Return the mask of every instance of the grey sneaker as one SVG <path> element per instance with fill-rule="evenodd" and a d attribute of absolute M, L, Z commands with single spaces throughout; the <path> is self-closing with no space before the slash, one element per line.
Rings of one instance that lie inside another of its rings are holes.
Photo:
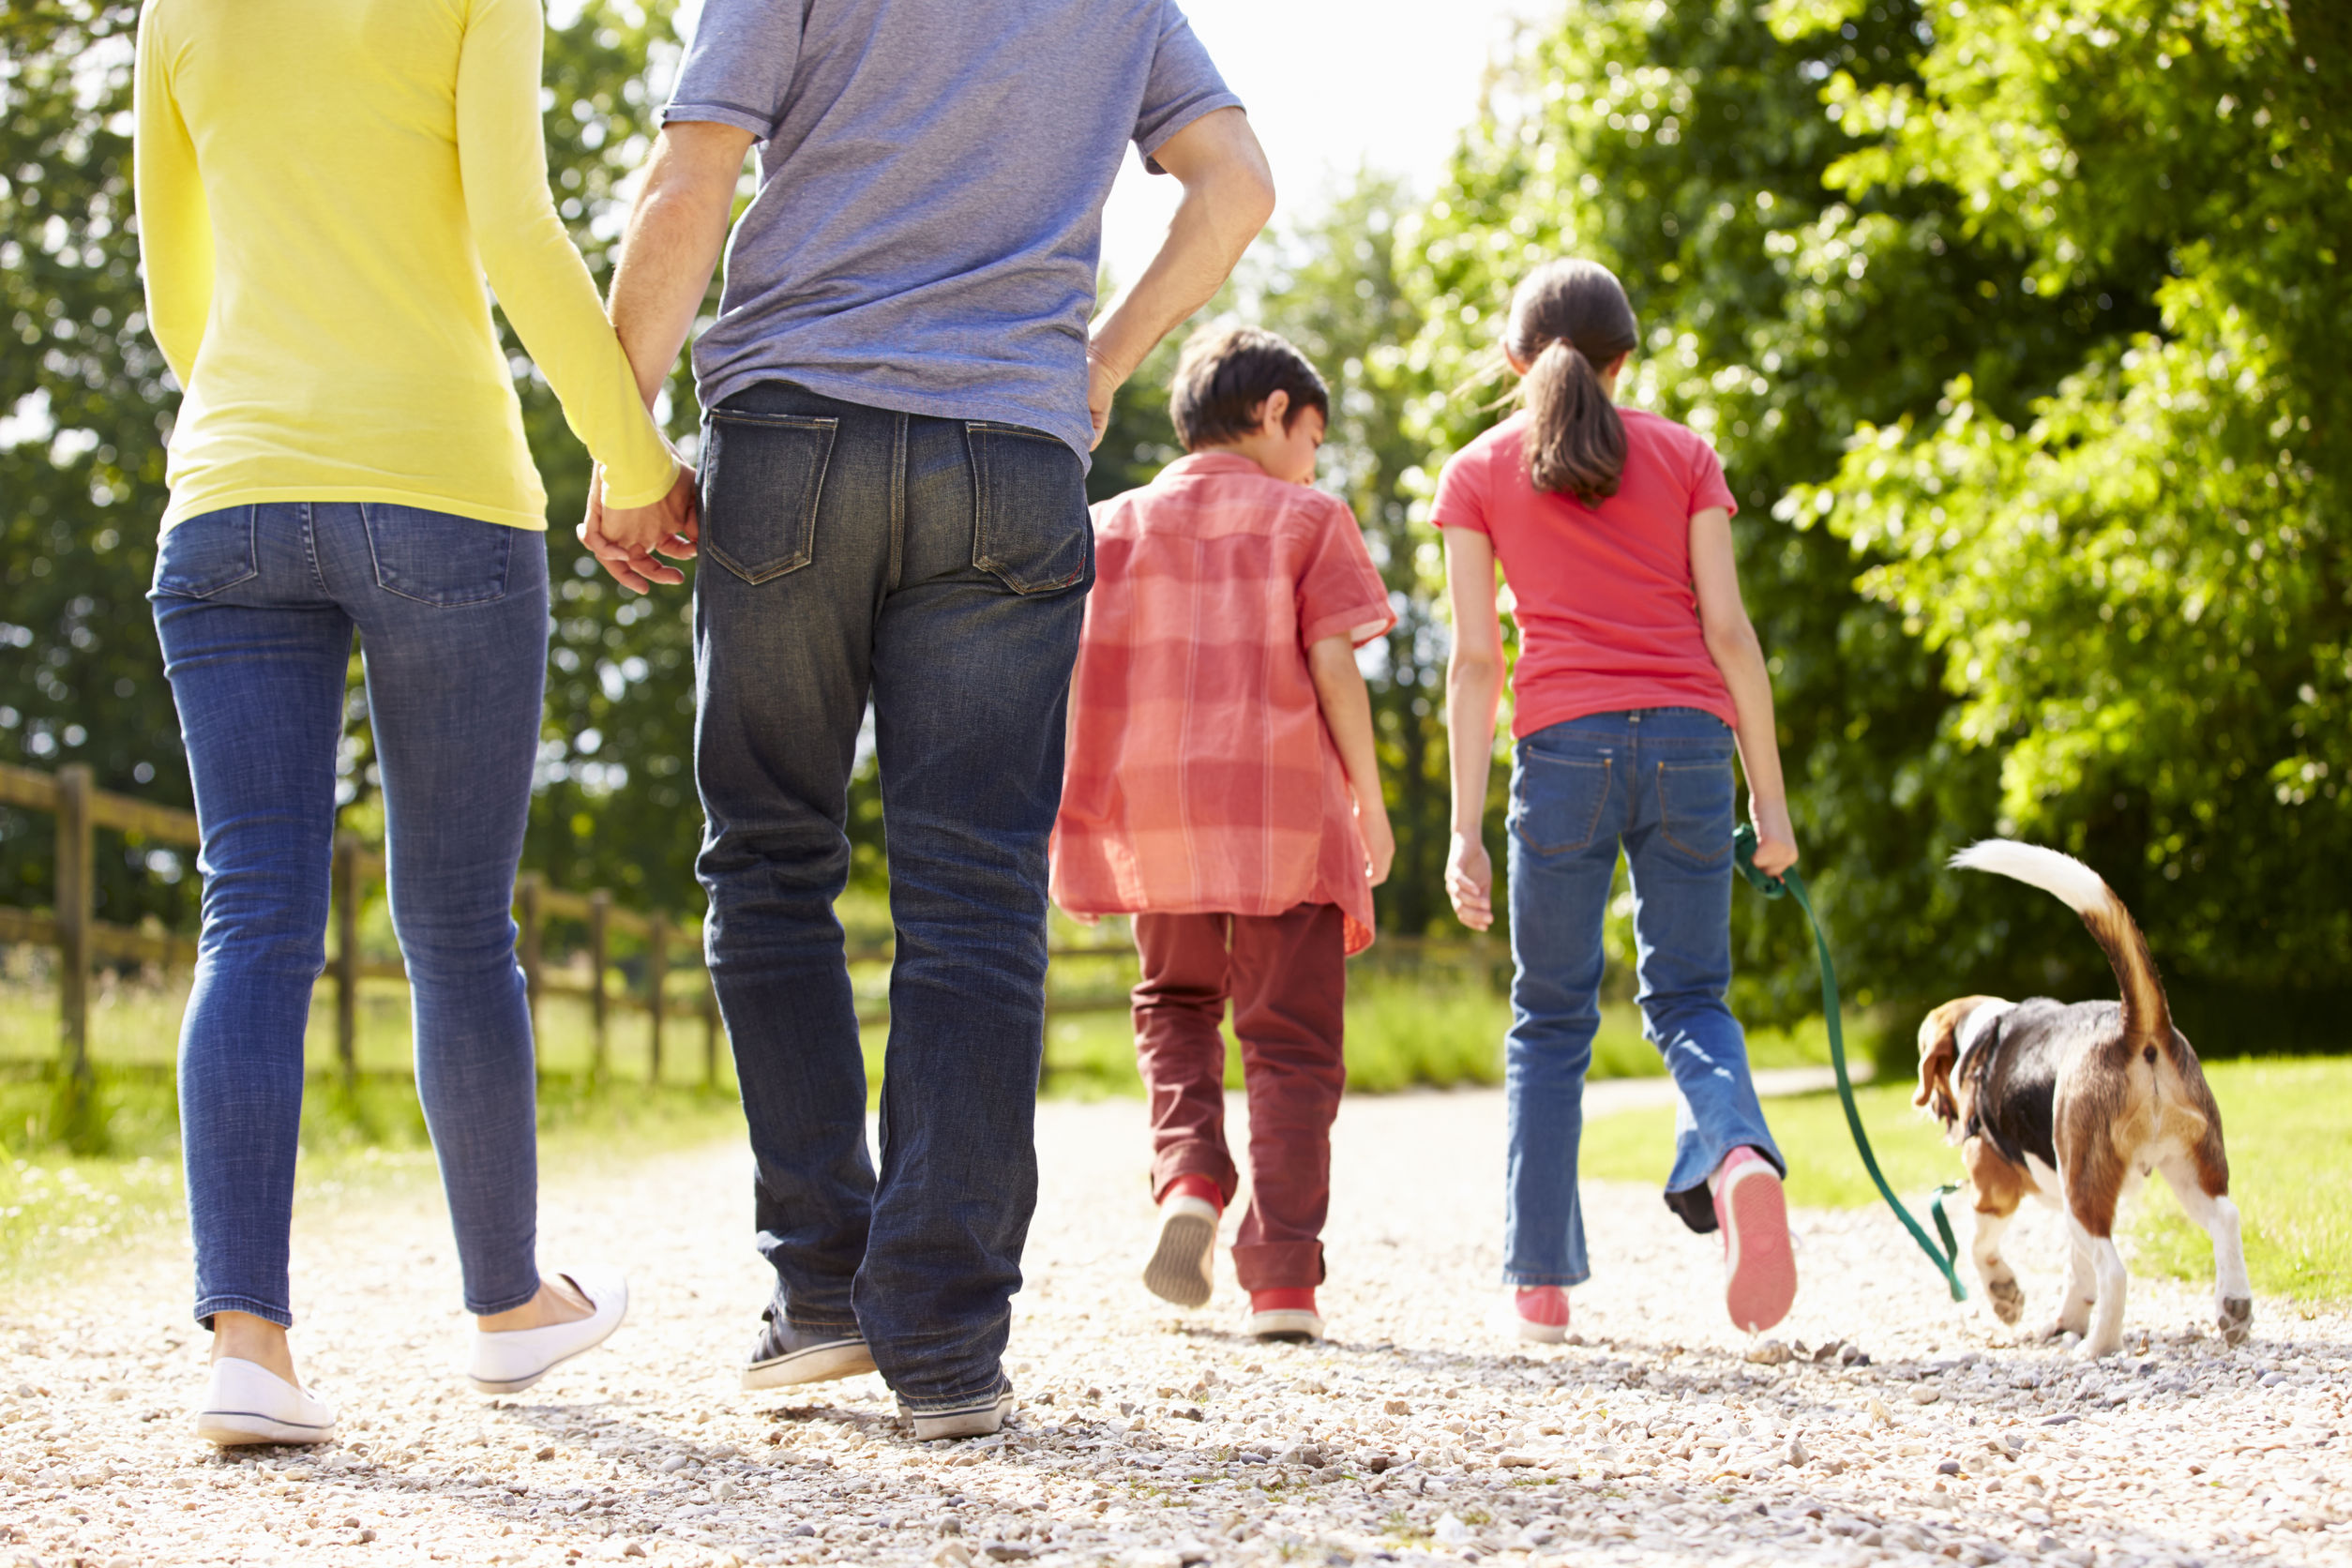
<path fill-rule="evenodd" d="M 1000 1378 L 998 1391 L 948 1410 L 920 1412 L 912 1411 L 902 1395 L 896 1398 L 899 1419 L 911 1422 L 916 1440 L 989 1436 L 999 1431 L 1017 1405 L 1010 1380 Z"/>
<path fill-rule="evenodd" d="M 764 1326 L 742 1376 L 741 1385 L 745 1392 L 829 1380 L 877 1371 L 876 1364 L 863 1336 L 852 1331 L 799 1328 L 790 1324 L 773 1304 L 762 1313 Z"/>

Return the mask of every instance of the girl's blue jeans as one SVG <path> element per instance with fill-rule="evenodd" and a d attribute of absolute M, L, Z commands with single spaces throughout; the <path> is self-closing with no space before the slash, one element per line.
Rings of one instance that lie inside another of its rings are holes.
<path fill-rule="evenodd" d="M 1506 1069 L 1509 1120 L 1505 1278 L 1519 1287 L 1581 1284 L 1590 1274 L 1577 1188 L 1582 1092 L 1600 1016 L 1604 922 L 1621 846 L 1629 863 L 1644 1033 L 1660 1050 L 1677 1089 L 1677 1140 L 1666 1201 L 1695 1231 L 1716 1228 L 1706 1179 L 1732 1148 L 1751 1145 L 1786 1171 L 1756 1101 L 1741 1029 L 1723 1000 L 1730 978 L 1729 905 L 1734 873 L 1734 739 L 1723 721 L 1698 710 L 1669 708 L 1597 714 L 1553 725 L 1524 738 L 1515 746 L 1508 821 L 1509 907 L 1515 970 Z"/>
<path fill-rule="evenodd" d="M 510 910 L 541 724 L 549 601 L 544 537 L 518 529 L 398 505 L 287 503 L 238 506 L 188 519 L 162 537 L 151 600 L 182 729 L 202 832 L 203 931 L 179 1052 L 182 1132 L 196 1260 L 196 1318 L 232 1310 L 289 1325 L 288 1247 L 311 991 L 324 964 L 349 656 L 358 632 L 384 815 L 390 907 L 412 988 L 416 1083 L 444 1177 L 469 1310 L 481 1315 L 519 1307 L 536 1293 L 534 1046 Z"/>

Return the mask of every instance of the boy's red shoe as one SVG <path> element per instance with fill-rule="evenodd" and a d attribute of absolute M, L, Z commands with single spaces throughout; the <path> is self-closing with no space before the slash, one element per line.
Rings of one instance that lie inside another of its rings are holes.
<path fill-rule="evenodd" d="M 1711 1182 L 1715 1213 L 1725 1239 L 1726 1304 L 1733 1323 L 1748 1333 L 1759 1333 L 1781 1322 L 1790 1309 L 1798 1283 L 1783 1185 L 1775 1168 L 1754 1149 L 1742 1146 L 1727 1154 Z"/>
<path fill-rule="evenodd" d="M 1143 1274 L 1143 1282 L 1153 1294 L 1184 1307 L 1200 1307 L 1210 1301 L 1214 1285 L 1213 1261 L 1223 1197 L 1215 1183 L 1203 1175 L 1188 1174 L 1174 1178 L 1160 1200 L 1158 1241 Z"/>
<path fill-rule="evenodd" d="M 1565 1340 L 1570 1322 L 1570 1305 L 1567 1289 L 1557 1286 L 1515 1288 L 1506 1305 L 1505 1322 L 1520 1341 L 1557 1344 Z"/>
<path fill-rule="evenodd" d="M 1317 1309 L 1313 1288 L 1256 1290 L 1251 1292 L 1251 1313 L 1245 1326 L 1248 1333 L 1259 1339 L 1306 1342 L 1322 1338 L 1324 1324 Z"/>

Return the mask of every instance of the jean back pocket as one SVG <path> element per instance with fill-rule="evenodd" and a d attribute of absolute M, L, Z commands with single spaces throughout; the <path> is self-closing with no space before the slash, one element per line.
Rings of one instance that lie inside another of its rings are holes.
<path fill-rule="evenodd" d="M 1531 850 L 1545 856 L 1585 850 L 1599 836 L 1613 783 L 1613 758 L 1570 759 L 1550 756 L 1531 748 L 1523 748 L 1514 774 L 1508 827 Z"/>
<path fill-rule="evenodd" d="M 495 602 L 505 597 L 516 529 L 511 526 L 411 505 L 369 502 L 359 505 L 378 587 L 395 596 L 436 608 L 457 608 Z"/>
<path fill-rule="evenodd" d="M 981 421 L 965 422 L 974 491 L 973 565 L 1021 595 L 1054 593 L 1088 581 L 1093 553 L 1092 524 L 1085 495 L 1083 461 L 1066 443 L 1051 435 L 1019 427 Z"/>
<path fill-rule="evenodd" d="M 1729 856 L 1733 844 L 1736 786 L 1729 759 L 1657 764 L 1655 777 L 1662 837 L 1671 845 L 1701 865 L 1712 865 Z"/>
<path fill-rule="evenodd" d="M 256 537 L 256 507 L 243 505 L 190 517 L 164 532 L 159 542 L 151 596 L 208 598 L 259 575 Z"/>
<path fill-rule="evenodd" d="M 726 569 L 747 583 L 761 584 L 810 565 L 813 557 L 815 525 L 838 423 L 835 417 L 761 413 L 724 408 L 710 411 L 703 450 L 701 548 Z"/>

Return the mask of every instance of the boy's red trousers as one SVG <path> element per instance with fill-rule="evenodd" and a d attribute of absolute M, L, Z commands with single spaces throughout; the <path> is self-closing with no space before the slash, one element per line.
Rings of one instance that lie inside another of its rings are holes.
<path fill-rule="evenodd" d="M 1140 1072 L 1149 1095 L 1153 1142 L 1153 1190 L 1156 1201 L 1180 1175 L 1202 1175 L 1214 1182 L 1229 1205 L 1239 1182 L 1223 1130 L 1225 1047 L 1219 1025 L 1229 999 L 1242 1054 L 1249 1113 L 1250 1198 L 1233 1250 L 1238 1278 L 1244 1290 L 1313 1288 L 1324 1278 L 1320 1234 L 1328 1211 L 1330 1132 L 1343 1090 L 1344 916 L 1334 904 L 1303 904 L 1276 916 L 1141 913 L 1133 921 L 1143 977 L 1131 995 Z"/>

